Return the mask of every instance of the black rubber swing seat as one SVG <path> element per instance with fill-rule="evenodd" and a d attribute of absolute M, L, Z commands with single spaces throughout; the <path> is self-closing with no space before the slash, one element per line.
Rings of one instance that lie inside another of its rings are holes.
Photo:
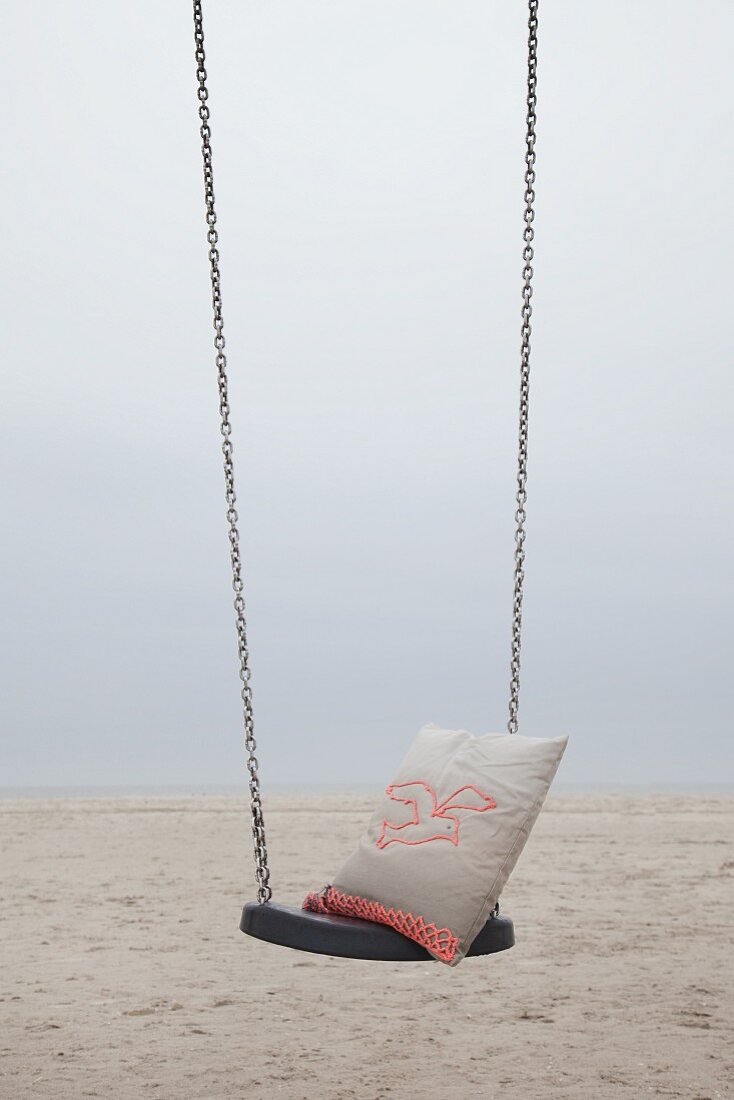
<path fill-rule="evenodd" d="M 388 961 L 424 961 L 433 959 L 423 947 L 386 925 L 360 919 L 312 912 L 272 902 L 265 903 L 251 902 L 244 906 L 239 927 L 245 934 L 264 941 L 302 951 L 345 958 Z M 467 953 L 467 957 L 491 954 L 511 948 L 515 943 L 512 919 L 502 916 L 489 917 Z"/>

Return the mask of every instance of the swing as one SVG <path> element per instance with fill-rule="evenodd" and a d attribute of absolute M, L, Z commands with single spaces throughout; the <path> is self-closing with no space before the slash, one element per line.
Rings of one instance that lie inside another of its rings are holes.
<path fill-rule="evenodd" d="M 241 691 L 258 900 L 245 904 L 239 928 L 250 937 L 302 951 L 355 959 L 398 961 L 426 961 L 432 957 L 425 948 L 385 924 L 273 903 L 256 754 L 248 646 L 236 500 L 220 278 L 217 220 L 215 211 L 210 120 L 204 44 L 202 0 L 193 0 L 194 37 L 209 260 L 223 461 Z M 519 421 L 510 688 L 508 733 L 517 733 L 520 678 L 521 617 L 524 575 L 531 315 L 535 168 L 538 0 L 528 0 L 527 109 L 525 147 L 525 190 Z M 510 918 L 500 915 L 498 904 L 466 953 L 470 956 L 486 955 L 508 949 L 514 945 L 514 927 Z"/>

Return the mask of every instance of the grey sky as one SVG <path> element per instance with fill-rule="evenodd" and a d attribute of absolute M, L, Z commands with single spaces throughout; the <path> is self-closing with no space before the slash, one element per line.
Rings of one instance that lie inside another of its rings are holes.
<path fill-rule="evenodd" d="M 212 0 L 205 6 L 223 271 L 257 724 L 266 781 L 374 782 L 386 777 L 423 721 L 484 731 L 506 722 L 519 329 L 525 16 L 522 2 L 283 0 L 274 5 Z M 236 781 L 242 754 L 222 496 L 189 5 L 169 2 L 98 5 L 28 1 L 5 11 L 0 74 L 3 86 L 3 399 L 0 414 L 4 529 L 1 785 Z M 725 88 L 734 11 L 726 1 L 597 4 L 541 1 L 537 235 L 522 732 L 572 736 L 561 777 L 569 782 L 700 782 L 732 779 L 731 233 L 731 103 Z"/>

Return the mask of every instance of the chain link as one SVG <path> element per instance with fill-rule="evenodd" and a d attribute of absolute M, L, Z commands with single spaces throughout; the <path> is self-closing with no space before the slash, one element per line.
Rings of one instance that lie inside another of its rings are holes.
<path fill-rule="evenodd" d="M 518 731 L 522 610 L 525 553 L 526 519 L 529 403 L 532 297 L 535 183 L 536 137 L 538 0 L 529 0 L 527 82 L 526 148 L 525 153 L 525 192 L 522 306 L 518 464 L 517 468 L 515 552 L 510 681 L 509 717 L 507 728 L 511 735 Z"/>
<path fill-rule="evenodd" d="M 210 120 L 201 0 L 193 0 L 194 35 L 203 173 L 212 299 L 215 357 L 218 386 L 228 531 L 232 572 L 232 581 L 243 712 L 244 736 L 249 782 L 253 839 L 259 902 L 268 902 L 272 896 L 256 752 L 250 666 L 246 623 L 234 474 L 227 369 L 223 323 L 219 254 L 214 192 Z"/>

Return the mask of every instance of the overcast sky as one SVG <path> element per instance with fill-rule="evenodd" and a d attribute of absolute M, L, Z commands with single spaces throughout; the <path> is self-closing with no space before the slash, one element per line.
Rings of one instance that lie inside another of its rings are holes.
<path fill-rule="evenodd" d="M 209 0 L 205 9 L 225 306 L 257 728 L 266 783 L 384 781 L 424 721 L 483 732 L 506 724 L 517 418 L 526 16 L 523 3 L 491 0 L 279 0 L 275 3 Z M 184 2 L 101 4 L 28 1 L 7 6 L 3 28 L 3 379 L 0 430 L 3 505 L 1 785 L 236 782 L 243 771 L 202 202 L 190 11 Z M 732 627 L 731 100 L 727 87 L 734 9 L 728 0 L 599 3 L 541 0 L 538 127 L 537 244 L 521 732 L 571 737 L 561 777 L 565 782 L 698 783 L 733 779 Z"/>

